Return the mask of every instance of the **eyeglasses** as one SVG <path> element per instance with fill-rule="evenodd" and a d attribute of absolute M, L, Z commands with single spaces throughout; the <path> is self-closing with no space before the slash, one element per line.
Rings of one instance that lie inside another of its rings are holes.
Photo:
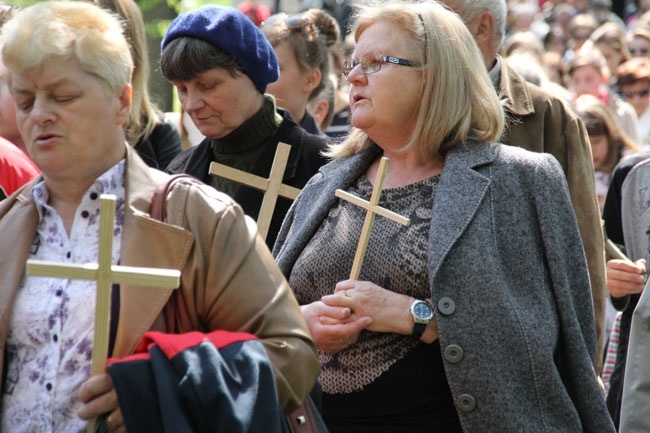
<path fill-rule="evenodd" d="M 270 17 L 262 23 L 262 26 L 275 26 L 281 19 L 283 24 L 288 30 L 302 32 L 304 31 L 308 42 L 312 42 L 318 39 L 318 34 L 313 20 L 309 17 L 303 14 L 289 16 L 284 13 L 278 13 Z"/>
<path fill-rule="evenodd" d="M 371 74 L 380 70 L 383 63 L 412 67 L 418 67 L 422 65 L 417 62 L 396 57 L 383 55 L 374 53 L 370 53 L 365 55 L 364 55 L 360 61 L 350 58 L 345 61 L 342 69 L 344 77 L 347 79 L 350 72 L 360 65 L 361 67 L 361 71 L 365 74 Z"/>
<path fill-rule="evenodd" d="M 626 91 L 622 92 L 623 96 L 627 99 L 632 99 L 635 97 L 647 97 L 650 93 L 650 87 L 637 91 Z"/>

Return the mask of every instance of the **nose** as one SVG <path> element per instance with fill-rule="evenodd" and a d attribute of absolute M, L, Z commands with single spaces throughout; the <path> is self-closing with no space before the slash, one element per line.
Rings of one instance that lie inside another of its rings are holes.
<path fill-rule="evenodd" d="M 51 104 L 49 104 L 46 98 L 40 97 L 35 97 L 32 108 L 30 112 L 30 116 L 37 125 L 43 125 L 54 122 L 56 118 L 56 114 L 52 108 Z"/>
<path fill-rule="evenodd" d="M 201 95 L 194 89 L 187 89 L 184 96 L 181 99 L 181 104 L 185 112 L 191 114 L 196 111 L 204 107 L 205 103 Z"/>
<path fill-rule="evenodd" d="M 346 78 L 348 82 L 353 83 L 358 83 L 362 81 L 367 79 L 367 75 L 363 72 L 361 67 L 361 63 L 360 63 L 356 65 L 348 72 L 348 74 Z"/>

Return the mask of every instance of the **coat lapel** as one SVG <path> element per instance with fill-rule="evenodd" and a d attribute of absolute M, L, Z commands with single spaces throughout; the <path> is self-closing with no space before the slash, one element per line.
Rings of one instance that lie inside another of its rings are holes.
<path fill-rule="evenodd" d="M 474 169 L 479 166 L 491 163 L 495 157 L 494 149 L 488 144 L 471 142 L 467 146 L 461 145 L 451 150 L 447 156 L 434 202 L 430 227 L 428 267 L 431 271 L 429 276 L 431 288 L 438 271 L 448 253 L 467 228 L 485 197 L 491 183 L 490 177 Z"/>
<path fill-rule="evenodd" d="M 0 336 L 6 336 L 15 295 L 19 284 L 25 273 L 25 266 L 38 224 L 38 215 L 31 196 L 31 188 L 42 179 L 41 175 L 33 181 L 28 183 L 17 196 L 5 199 L 0 206 L 0 231 L 2 235 L 4 244 L 12 247 L 0 253 Z"/>
<path fill-rule="evenodd" d="M 127 151 L 127 175 L 126 184 L 127 208 L 125 213 L 121 249 L 121 264 L 127 266 L 147 267 L 182 270 L 187 260 L 193 241 L 191 233 L 181 228 L 162 223 L 149 217 L 149 211 L 152 196 L 158 185 L 163 184 L 168 179 L 167 175 L 147 168 L 139 158 L 133 156 L 133 150 Z M 150 329 L 174 290 L 140 286 L 124 285 L 120 289 L 120 305 L 119 318 L 113 356 L 120 357 L 132 353 L 144 333 Z"/>

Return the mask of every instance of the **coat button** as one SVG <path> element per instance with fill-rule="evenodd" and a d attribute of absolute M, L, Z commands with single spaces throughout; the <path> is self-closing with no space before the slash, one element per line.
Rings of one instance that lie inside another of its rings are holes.
<path fill-rule="evenodd" d="M 471 412 L 476 406 L 475 398 L 468 394 L 462 394 L 458 397 L 457 401 L 457 405 L 460 410 L 464 412 Z"/>
<path fill-rule="evenodd" d="M 461 361 L 463 357 L 463 351 L 461 347 L 457 345 L 451 344 L 444 349 L 443 355 L 446 360 L 451 363 L 457 363 Z"/>
<path fill-rule="evenodd" d="M 437 304 L 438 308 L 438 310 L 444 315 L 450 315 L 454 313 L 455 311 L 455 303 L 451 298 L 447 297 L 441 297 Z"/>

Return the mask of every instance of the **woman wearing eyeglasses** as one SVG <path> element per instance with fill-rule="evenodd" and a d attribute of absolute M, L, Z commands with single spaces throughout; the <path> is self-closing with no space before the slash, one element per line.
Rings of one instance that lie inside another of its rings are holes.
<path fill-rule="evenodd" d="M 273 47 L 278 59 L 280 74 L 278 80 L 268 84 L 268 92 L 274 96 L 278 105 L 288 110 L 293 118 L 307 131 L 313 134 L 323 134 L 310 114 L 306 110 L 308 103 L 318 96 L 325 86 L 330 71 L 329 48 L 338 42 L 340 35 L 340 30 L 334 17 L 320 9 L 310 9 L 299 15 L 288 16 L 285 12 L 273 15 L 262 24 L 261 29 Z"/>
<path fill-rule="evenodd" d="M 434 1 L 390 2 L 358 8 L 353 30 L 356 46 L 343 71 L 348 81 L 353 133 L 342 143 L 328 148 L 332 161 L 310 180 L 287 215 L 273 252 L 296 294 L 319 351 L 323 392 L 322 411 L 331 433 L 458 432 L 614 432 L 592 365 L 596 337 L 589 279 L 583 249 L 561 168 L 555 158 L 492 142 L 502 135 L 504 114 L 473 38 L 459 17 Z M 379 205 L 411 219 L 408 227 L 378 216 L 375 220 L 358 280 L 348 280 L 365 214 L 359 207 L 335 196 L 337 188 L 369 199 L 382 155 L 390 160 Z"/>
<path fill-rule="evenodd" d="M 646 150 L 650 150 L 650 58 L 646 57 L 635 57 L 620 65 L 615 71 L 615 75 L 618 86 L 625 101 L 632 105 L 638 117 L 638 135 L 639 145 L 643 146 Z"/>
<path fill-rule="evenodd" d="M 279 77 L 278 62 L 273 48 L 258 28 L 242 13 L 235 8 L 209 5 L 182 14 L 172 22 L 162 42 L 162 54 L 160 68 L 164 76 L 175 85 L 184 112 L 188 114 L 205 139 L 197 146 L 189 148 L 174 159 L 166 169 L 171 173 L 188 173 L 234 198 L 243 208 L 246 214 L 256 219 L 264 196 L 258 190 L 209 174 L 209 167 L 213 161 L 266 178 L 269 176 L 278 143 L 282 142 L 292 146 L 282 182 L 300 189 L 325 161 L 321 153 L 325 145 L 324 139 L 307 133 L 294 121 L 288 111 L 278 107 L 274 98 L 266 93 L 267 85 Z M 290 200 L 279 196 L 266 238 L 267 245 L 272 246 L 283 219 L 291 204 Z"/>

